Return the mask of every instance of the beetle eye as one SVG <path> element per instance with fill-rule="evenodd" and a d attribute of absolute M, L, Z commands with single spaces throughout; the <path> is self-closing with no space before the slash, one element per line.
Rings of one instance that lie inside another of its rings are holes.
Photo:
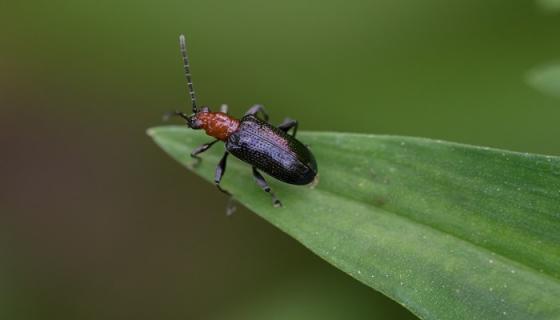
<path fill-rule="evenodd" d="M 193 129 L 198 129 L 202 128 L 202 122 L 197 118 L 195 114 L 189 116 L 189 127 L 191 127 Z"/>

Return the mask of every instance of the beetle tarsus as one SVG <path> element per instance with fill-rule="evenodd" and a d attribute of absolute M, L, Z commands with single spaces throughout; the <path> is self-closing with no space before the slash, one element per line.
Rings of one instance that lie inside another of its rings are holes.
<path fill-rule="evenodd" d="M 298 126 L 298 121 L 290 118 L 285 118 L 285 119 L 279 126 L 278 124 L 278 129 L 279 129 L 287 133 L 289 130 L 293 128 L 292 132 L 292 136 L 295 137 L 297 132 Z"/>
<path fill-rule="evenodd" d="M 232 194 L 228 191 L 224 189 L 220 186 L 219 182 L 217 182 L 216 185 L 217 188 L 223 193 L 229 196 L 232 196 Z"/>
<path fill-rule="evenodd" d="M 190 120 L 188 116 L 188 115 L 183 112 L 177 111 L 168 111 L 170 112 L 165 112 L 162 117 L 163 121 L 168 121 L 171 117 L 178 116 L 182 118 L 188 122 Z"/>
<path fill-rule="evenodd" d="M 229 216 L 233 215 L 233 214 L 237 209 L 237 207 L 235 203 L 236 202 L 232 195 L 230 196 L 227 202 L 226 209 L 226 215 Z"/>
<path fill-rule="evenodd" d="M 280 201 L 272 191 L 268 184 L 264 178 L 258 171 L 255 167 L 252 168 L 253 171 L 253 175 L 257 184 L 266 192 L 270 194 L 271 195 L 274 207 L 282 207 L 282 205 Z"/>

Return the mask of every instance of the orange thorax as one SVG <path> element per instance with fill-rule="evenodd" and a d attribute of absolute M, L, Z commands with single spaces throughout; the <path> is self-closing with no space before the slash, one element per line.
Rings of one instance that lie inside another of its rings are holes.
<path fill-rule="evenodd" d="M 222 112 L 203 112 L 196 114 L 196 120 L 198 120 L 202 129 L 210 136 L 214 137 L 219 140 L 226 141 L 231 134 L 237 130 L 239 126 L 239 122 L 237 119 L 233 118 Z"/>

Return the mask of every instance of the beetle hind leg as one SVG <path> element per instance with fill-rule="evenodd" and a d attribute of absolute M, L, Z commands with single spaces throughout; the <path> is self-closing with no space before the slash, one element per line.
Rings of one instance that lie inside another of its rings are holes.
<path fill-rule="evenodd" d="M 257 104 L 253 106 L 245 113 L 245 116 L 249 115 L 253 115 L 255 116 L 260 112 L 265 122 L 268 122 L 269 117 L 263 105 Z"/>
<path fill-rule="evenodd" d="M 290 118 L 286 118 L 279 126 L 278 124 L 278 129 L 279 129 L 287 133 L 290 129 L 294 129 L 292 131 L 292 136 L 295 137 L 297 132 L 298 126 L 298 121 Z"/>
<path fill-rule="evenodd" d="M 282 207 L 282 203 L 280 201 L 272 191 L 268 184 L 264 178 L 257 170 L 254 166 L 252 169 L 253 171 L 253 175 L 257 184 L 266 192 L 270 194 L 271 195 L 274 207 Z"/>

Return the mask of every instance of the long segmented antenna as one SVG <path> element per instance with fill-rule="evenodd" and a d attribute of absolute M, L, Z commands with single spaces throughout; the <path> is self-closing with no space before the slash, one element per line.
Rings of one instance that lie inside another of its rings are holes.
<path fill-rule="evenodd" d="M 192 105 L 193 113 L 197 113 L 198 109 L 197 107 L 195 93 L 192 82 L 189 63 L 187 54 L 185 37 L 182 33 L 179 38 L 180 46 L 180 50 L 182 55 L 184 67 L 185 76 L 187 81 L 189 93 L 191 100 Z"/>

